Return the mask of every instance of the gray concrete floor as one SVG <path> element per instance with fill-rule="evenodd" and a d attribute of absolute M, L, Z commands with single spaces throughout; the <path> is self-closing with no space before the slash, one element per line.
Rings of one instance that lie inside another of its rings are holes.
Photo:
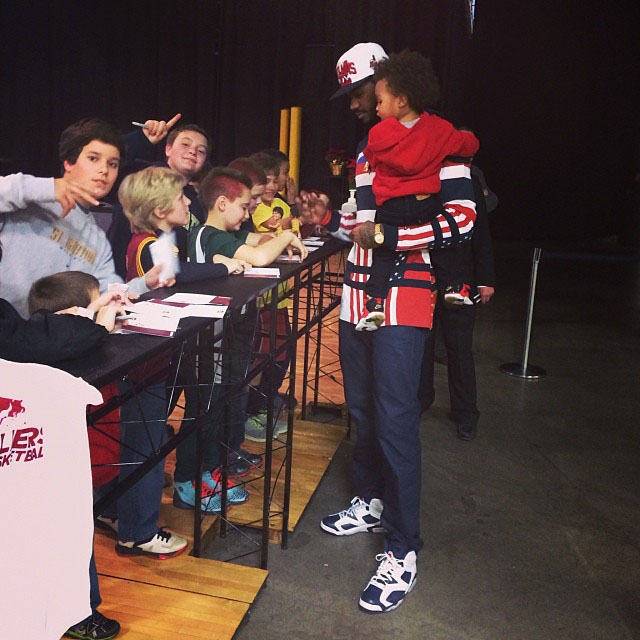
<path fill-rule="evenodd" d="M 285 550 L 271 544 L 268 582 L 236 636 L 239 640 L 304 639 L 397 639 L 464 640 L 532 639 L 610 640 L 640 638 L 640 517 L 638 463 L 640 450 L 637 423 L 640 412 L 640 352 L 638 334 L 640 315 L 640 267 L 637 263 L 583 262 L 542 257 L 530 362 L 545 367 L 549 375 L 537 382 L 510 378 L 499 371 L 499 364 L 520 359 L 531 260 L 526 248 L 501 247 L 498 262 L 500 283 L 494 301 L 478 310 L 475 345 L 481 416 L 478 438 L 472 442 L 459 441 L 449 420 L 445 367 L 436 364 L 437 400 L 422 420 L 423 472 L 422 521 L 425 547 L 419 556 L 418 585 L 398 610 L 382 615 L 366 615 L 357 608 L 359 593 L 377 566 L 374 556 L 382 550 L 382 537 L 368 534 L 339 539 L 321 532 L 317 521 L 326 514 L 347 506 L 351 496 L 348 473 L 352 442 L 343 443 Z"/>

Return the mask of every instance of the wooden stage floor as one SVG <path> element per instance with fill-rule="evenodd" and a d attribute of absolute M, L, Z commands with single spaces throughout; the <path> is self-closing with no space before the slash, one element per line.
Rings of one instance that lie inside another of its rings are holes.
<path fill-rule="evenodd" d="M 175 461 L 175 453 L 166 459 L 165 470 L 169 484 L 164 490 L 159 523 L 191 541 L 188 550 L 177 558 L 161 561 L 143 557 L 120 557 L 114 551 L 115 535 L 96 529 L 95 552 L 103 603 L 100 608 L 103 614 L 119 621 L 122 628 L 119 638 L 130 640 L 209 639 L 223 640 L 232 638 L 266 580 L 268 572 L 260 569 L 188 555 L 193 542 L 193 512 L 173 507 L 171 482 Z M 293 531 L 347 431 L 343 420 L 338 419 L 339 424 L 329 424 L 318 414 L 308 413 L 309 420 L 294 421 L 291 495 L 288 530 Z M 341 373 L 337 361 L 337 310 L 323 322 L 323 342 L 318 400 L 327 405 L 339 406 L 343 402 Z M 251 496 L 248 502 L 228 511 L 231 524 L 260 528 L 263 500 L 262 474 L 256 471 L 243 479 Z M 272 498 L 269 539 L 273 542 L 281 541 L 284 470 L 281 466 L 285 451 L 283 442 L 274 441 L 272 476 L 276 480 Z M 216 516 L 205 516 L 202 525 L 202 549 L 215 545 L 220 523 Z M 247 441 L 243 446 L 252 452 L 261 453 L 265 446 Z M 298 383 L 302 377 L 302 344 L 298 344 Z M 307 402 L 312 401 L 315 388 L 310 387 Z M 296 396 L 301 401 L 301 388 L 298 384 Z M 315 369 L 315 359 L 311 357 L 310 369 Z M 316 344 L 312 341 L 312 355 Z"/>

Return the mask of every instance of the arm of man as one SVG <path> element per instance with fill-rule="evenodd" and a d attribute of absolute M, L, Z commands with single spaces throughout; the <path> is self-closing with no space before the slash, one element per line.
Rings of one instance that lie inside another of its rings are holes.
<path fill-rule="evenodd" d="M 382 225 L 384 237 L 383 246 L 396 251 L 404 251 L 442 248 L 471 240 L 476 214 L 476 206 L 469 166 L 457 163 L 447 164 L 440 171 L 441 185 L 439 197 L 443 204 L 444 212 L 438 215 L 435 221 L 420 225 L 397 228 L 386 224 Z M 373 222 L 363 222 L 352 231 L 352 238 L 364 249 L 372 249 L 377 246 L 374 240 L 375 226 Z"/>
<path fill-rule="evenodd" d="M 483 304 L 487 303 L 494 294 L 495 278 L 495 273 L 492 244 L 486 201 L 480 179 L 475 174 L 472 178 L 476 200 L 476 219 L 471 243 L 473 255 L 475 282 Z"/>

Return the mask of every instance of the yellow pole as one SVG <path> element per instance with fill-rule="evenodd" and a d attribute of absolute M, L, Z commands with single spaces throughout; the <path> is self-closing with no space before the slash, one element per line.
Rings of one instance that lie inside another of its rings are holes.
<path fill-rule="evenodd" d="M 300 158 L 301 136 L 301 123 L 302 111 L 301 107 L 291 107 L 291 114 L 289 146 L 290 175 L 299 187 Z"/>
<path fill-rule="evenodd" d="M 287 107 L 286 109 L 280 109 L 280 126 L 279 149 L 282 152 L 288 155 L 289 147 L 289 137 L 290 115 L 290 111 Z"/>

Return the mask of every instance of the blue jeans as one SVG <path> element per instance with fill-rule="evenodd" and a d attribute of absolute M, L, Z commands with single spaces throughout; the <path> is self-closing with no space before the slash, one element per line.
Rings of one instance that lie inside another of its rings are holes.
<path fill-rule="evenodd" d="M 121 424 L 120 429 L 121 450 L 120 457 L 121 466 L 118 480 L 121 482 L 137 468 L 139 464 L 130 464 L 144 462 L 147 458 L 164 444 L 166 437 L 166 411 L 165 386 L 162 384 L 149 387 L 121 406 L 120 411 Z M 158 529 L 157 523 L 164 481 L 164 460 L 162 460 L 135 484 L 127 490 L 117 502 L 117 509 L 114 504 L 106 510 L 103 515 L 118 519 L 118 539 L 123 542 L 132 541 L 141 541 L 152 537 Z M 94 498 L 99 498 L 112 488 L 113 483 L 107 483 L 95 491 Z M 129 389 L 129 383 L 119 383 L 119 389 L 121 393 Z"/>
<path fill-rule="evenodd" d="M 420 534 L 421 447 L 419 436 L 420 406 L 418 395 L 423 351 L 426 340 L 431 339 L 431 331 L 422 328 L 390 326 L 383 327 L 374 332 L 355 332 L 355 325 L 340 320 L 340 355 L 347 405 L 356 428 L 357 438 L 353 456 L 353 482 L 355 493 L 366 499 L 381 498 L 384 504 L 382 523 L 387 532 L 385 548 L 401 558 L 409 551 L 419 551 L 423 544 Z"/>
<path fill-rule="evenodd" d="M 90 605 L 92 610 L 97 609 L 101 603 L 101 598 L 99 590 L 98 576 L 95 561 L 95 554 L 92 552 L 89 568 L 90 586 Z"/>

